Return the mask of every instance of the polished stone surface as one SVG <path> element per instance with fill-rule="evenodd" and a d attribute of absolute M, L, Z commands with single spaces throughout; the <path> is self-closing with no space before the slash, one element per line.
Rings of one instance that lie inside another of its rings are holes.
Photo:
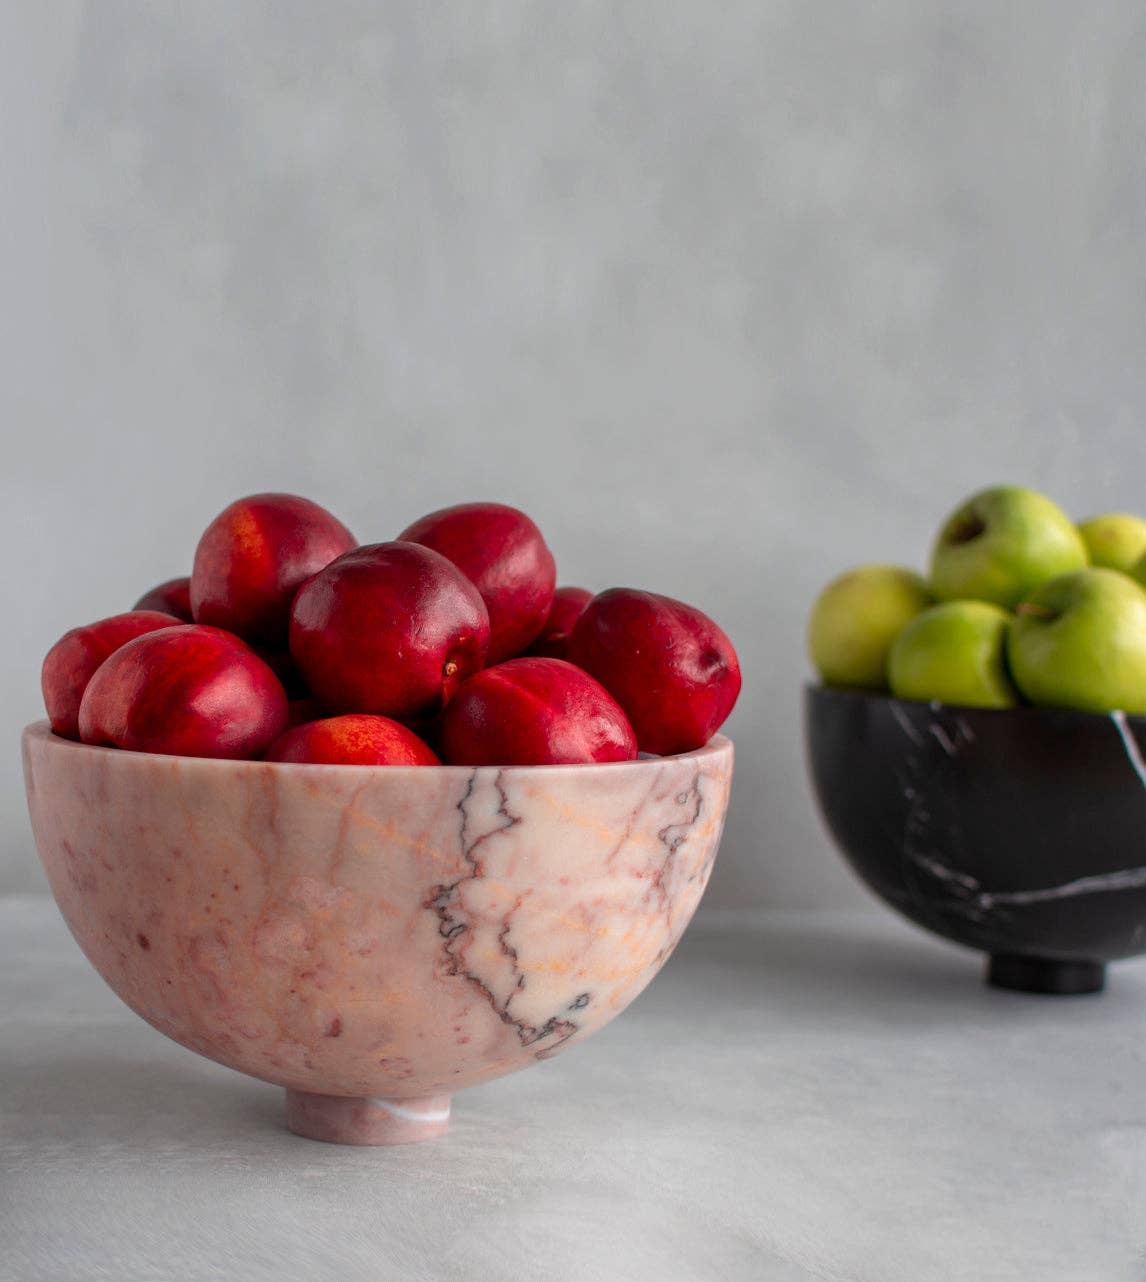
<path fill-rule="evenodd" d="M 1138 1282 L 1146 1270 L 1146 964 L 1133 960 L 1114 968 L 1105 995 L 1072 999 L 1033 998 L 983 988 L 979 960 L 883 915 L 700 916 L 659 978 L 620 1021 L 538 1069 L 469 1090 L 443 1140 L 382 1150 L 303 1143 L 284 1129 L 281 1092 L 206 1061 L 156 1034 L 113 997 L 80 954 L 48 898 L 0 900 L 0 1237 L 4 1282 L 308 1282 L 337 1275 L 341 1282 L 537 1282 L 805 1282 Z"/>
<path fill-rule="evenodd" d="M 988 709 L 946 706 L 809 684 L 805 690 L 805 739 L 810 775 L 826 826 L 855 872 L 890 906 L 928 930 L 991 955 L 990 982 L 1039 993 L 1079 993 L 1102 988 L 1104 962 L 1146 952 L 1146 872 L 1142 839 L 1146 826 L 1146 717 L 1027 707 Z"/>
<path fill-rule="evenodd" d="M 706 886 L 720 840 L 732 776 L 733 745 L 721 735 L 693 753 L 627 762 L 536 767 L 359 767 L 186 758 L 115 751 L 62 740 L 38 722 L 23 735 L 29 806 L 36 843 L 59 908 L 87 956 L 117 994 L 156 1028 L 198 1053 L 289 1090 L 291 1129 L 322 1139 L 374 1144 L 417 1139 L 407 1100 L 447 1098 L 426 1108 L 425 1139 L 444 1131 L 449 1092 L 537 1064 L 609 1023 L 652 981 L 690 921 Z M 332 1095 L 359 1099 L 353 1110 L 322 1103 Z"/>

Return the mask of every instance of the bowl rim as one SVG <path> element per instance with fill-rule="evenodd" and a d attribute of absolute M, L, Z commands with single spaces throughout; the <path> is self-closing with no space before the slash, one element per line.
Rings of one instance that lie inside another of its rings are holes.
<path fill-rule="evenodd" d="M 933 714 L 951 713 L 958 716 L 1000 720 L 1005 718 L 1035 720 L 1074 719 L 1130 725 L 1146 735 L 1146 714 L 1127 713 L 1120 710 L 1097 712 L 1075 708 L 1040 706 L 1022 704 L 1006 708 L 990 708 L 971 705 L 952 704 L 939 701 L 911 700 L 898 697 L 887 691 L 867 690 L 858 688 L 829 686 L 809 678 L 804 683 L 805 696 L 812 698 L 864 701 L 909 709 L 924 709 Z"/>
<path fill-rule="evenodd" d="M 645 770 L 668 763 L 701 762 L 733 756 L 734 744 L 730 738 L 717 732 L 704 746 L 689 752 L 664 756 L 643 756 L 631 761 L 523 765 L 383 765 L 277 762 L 246 758 L 213 758 L 142 752 L 87 744 L 54 734 L 47 719 L 41 719 L 24 726 L 22 737 L 23 743 L 40 742 L 50 745 L 50 750 L 104 756 L 132 769 L 132 762 L 176 763 L 183 768 L 207 772 L 241 768 L 276 773 L 303 771 L 317 775 L 333 772 L 332 777 L 347 778 L 351 773 L 389 779 L 405 776 L 416 778 L 437 777 L 469 778 L 476 771 L 531 774 L 543 773 L 548 776 L 583 775 L 603 771 L 612 774 L 623 771 Z"/>

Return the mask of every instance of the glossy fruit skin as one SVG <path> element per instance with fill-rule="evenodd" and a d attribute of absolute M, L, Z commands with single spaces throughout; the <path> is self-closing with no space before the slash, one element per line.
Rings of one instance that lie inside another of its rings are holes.
<path fill-rule="evenodd" d="M 143 595 L 133 606 L 133 611 L 148 610 L 163 612 L 170 615 L 183 622 L 191 623 L 193 619 L 190 602 L 190 576 L 185 576 L 164 581 Z"/>
<path fill-rule="evenodd" d="M 1096 713 L 1122 712 L 1146 716 L 1146 590 L 1122 572 L 1098 567 L 1064 575 L 1043 585 L 1018 606 L 1009 631 L 1007 655 L 1011 675 L 1020 692 L 1036 706 L 1067 708 Z"/>
<path fill-rule="evenodd" d="M 922 577 L 906 567 L 873 563 L 852 568 L 828 583 L 817 596 L 809 619 L 807 641 L 809 657 L 826 685 L 876 690 L 887 689 L 887 659 L 895 638 L 911 620 L 932 604 L 933 600 Z"/>
<path fill-rule="evenodd" d="M 595 596 L 575 623 L 569 645 L 569 659 L 597 678 L 623 708 L 633 726 L 641 751 L 661 756 L 692 751 L 706 744 L 730 713 L 741 689 L 740 667 L 734 647 L 725 633 L 704 613 L 678 600 L 634 589 L 614 588 Z"/>
<path fill-rule="evenodd" d="M 41 674 L 41 687 L 52 730 L 58 735 L 72 739 L 79 739 L 79 710 L 83 694 L 93 675 L 105 660 L 123 645 L 141 635 L 178 624 L 180 620 L 172 615 L 151 610 L 133 610 L 69 631 L 54 644 L 44 659 Z"/>
<path fill-rule="evenodd" d="M 446 763 L 473 766 L 547 765 L 634 760 L 638 754 L 635 734 L 622 709 L 601 685 L 582 670 L 565 661 L 547 658 L 520 657 L 486 669 L 468 680 L 447 705 L 441 721 L 441 752 Z"/>
<path fill-rule="evenodd" d="M 1115 569 L 1130 574 L 1146 554 L 1146 521 L 1139 517 L 1125 513 L 1105 513 L 1079 523 L 1078 530 L 1087 548 L 1091 565 L 1095 567 Z"/>
<path fill-rule="evenodd" d="M 494 503 L 468 503 L 432 512 L 408 527 L 398 538 L 436 550 L 456 565 L 476 586 L 488 609 L 491 631 L 487 662 L 491 665 L 521 653 L 539 634 L 553 603 L 556 575 L 554 558 L 535 522 L 516 508 Z"/>
<path fill-rule="evenodd" d="M 198 625 L 179 625 L 146 634 L 120 648 L 99 668 L 83 695 L 79 719 L 81 738 L 85 743 L 160 754 L 237 759 L 259 757 L 283 731 L 287 717 L 287 699 L 279 681 L 267 665 L 237 637 L 220 629 Z"/>
<path fill-rule="evenodd" d="M 939 531 L 931 555 L 929 586 L 936 600 L 976 599 L 1011 608 L 1047 580 L 1084 568 L 1089 562 L 1088 548 L 1077 528 L 1060 508 L 1039 492 L 1013 486 L 998 486 L 976 493 L 949 516 Z"/>
<path fill-rule="evenodd" d="M 907 624 L 892 643 L 888 664 L 888 678 L 891 691 L 895 698 L 964 707 L 1007 708 L 1021 702 L 1006 670 L 1005 651 L 1012 615 L 992 603 L 977 601 L 944 602 L 924 611 Z"/>
<path fill-rule="evenodd" d="M 445 556 L 410 541 L 367 545 L 343 555 L 309 580 L 297 594 L 291 614 L 290 653 L 315 697 L 332 713 L 366 712 L 402 720 L 434 715 L 467 677 L 482 668 L 489 641 L 489 615 L 476 587 Z"/>
<path fill-rule="evenodd" d="M 341 716 L 311 721 L 288 730 L 267 751 L 264 758 L 269 761 L 305 763 L 371 765 L 437 765 L 441 763 L 434 752 L 410 730 L 389 718 L 363 714 L 349 714 Z"/>
<path fill-rule="evenodd" d="M 225 628 L 256 647 L 279 651 L 286 646 L 292 600 L 301 583 L 357 544 L 355 538 L 334 516 L 310 500 L 289 494 L 267 493 L 241 498 L 224 509 L 203 532 L 196 549 L 190 586 L 191 606 L 195 622 Z"/>
<path fill-rule="evenodd" d="M 524 653 L 528 656 L 567 659 L 568 641 L 573 625 L 593 596 L 589 590 L 577 587 L 568 586 L 556 589 L 551 608 L 539 635 Z"/>

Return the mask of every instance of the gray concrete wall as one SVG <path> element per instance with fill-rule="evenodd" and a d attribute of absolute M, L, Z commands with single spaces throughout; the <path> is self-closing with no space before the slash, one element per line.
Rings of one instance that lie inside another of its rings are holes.
<path fill-rule="evenodd" d="M 143 587 L 187 567 L 199 529 L 230 498 L 260 488 L 296 489 L 329 504 L 364 540 L 389 537 L 426 508 L 482 496 L 524 505 L 546 529 L 567 583 L 640 585 L 689 599 L 716 615 L 740 646 L 747 682 L 731 727 L 740 751 L 733 812 L 709 903 L 845 904 L 859 897 L 818 827 L 804 782 L 798 709 L 805 611 L 822 580 L 855 560 L 922 560 L 937 521 L 969 489 L 1003 479 L 1045 488 L 1078 515 L 1118 506 L 1146 511 L 1146 268 L 1144 151 L 1146 15 L 1139 4 L 952 0 L 498 3 L 479 4 L 72 2 L 6 6 L 0 19 L 0 431 L 0 530 L 6 555 L 0 675 L 8 750 L 0 759 L 0 887 L 41 885 L 24 817 L 15 736 L 38 712 L 42 652 L 65 627 L 127 607 Z"/>

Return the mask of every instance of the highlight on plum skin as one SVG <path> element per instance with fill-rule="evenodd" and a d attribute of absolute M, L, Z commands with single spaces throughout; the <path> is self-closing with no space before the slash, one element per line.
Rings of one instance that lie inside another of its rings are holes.
<path fill-rule="evenodd" d="M 239 759 L 259 757 L 282 733 L 287 719 L 287 699 L 280 682 L 268 666 L 239 637 L 211 626 L 180 624 L 144 634 L 116 650 L 97 670 L 84 692 L 79 715 L 80 737 L 84 743 L 159 754 Z"/>
<path fill-rule="evenodd" d="M 190 584 L 190 601 L 195 622 L 228 629 L 255 646 L 274 651 L 286 647 L 292 601 L 298 588 L 309 578 L 358 543 L 349 530 L 328 511 L 307 499 L 289 494 L 262 493 L 232 502 L 210 523 L 197 544 Z"/>
<path fill-rule="evenodd" d="M 455 565 L 439 553 L 415 543 L 396 541 L 360 547 L 338 558 L 306 582 L 295 597 L 291 617 L 290 652 L 310 691 L 331 713 L 364 712 L 405 720 L 435 715 L 465 679 L 483 667 L 489 642 L 489 616 L 478 590 Z"/>
<path fill-rule="evenodd" d="M 136 611 L 150 610 L 163 612 L 173 616 L 180 621 L 188 623 L 193 621 L 190 599 L 190 576 L 183 576 L 162 582 L 141 596 L 132 609 Z"/>
<path fill-rule="evenodd" d="M 441 764 L 439 758 L 424 741 L 404 726 L 389 718 L 368 714 L 347 714 L 307 722 L 289 729 L 270 746 L 263 758 L 268 761 L 319 764 L 421 766 Z"/>
<path fill-rule="evenodd" d="M 730 714 L 741 689 L 741 672 L 736 652 L 729 638 L 710 617 L 699 610 L 673 598 L 627 588 L 614 588 L 595 596 L 576 621 L 569 642 L 569 659 L 597 678 L 627 712 L 642 751 L 663 756 L 691 751 L 705 745 Z"/>
<path fill-rule="evenodd" d="M 445 763 L 472 766 L 546 765 L 626 761 L 636 759 L 638 748 L 634 731 L 620 706 L 593 677 L 570 663 L 558 659 L 520 657 L 486 669 L 469 679 L 447 705 L 442 717 L 440 744 Z"/>
<path fill-rule="evenodd" d="M 552 605 L 556 580 L 555 560 L 537 525 L 523 512 L 502 503 L 465 503 L 433 512 L 410 525 L 398 538 L 434 549 L 456 565 L 477 588 L 489 612 L 491 633 L 486 662 L 491 665 L 521 653 L 539 635 Z"/>
<path fill-rule="evenodd" d="M 79 713 L 82 697 L 92 677 L 104 661 L 123 645 L 141 635 L 178 624 L 180 620 L 171 614 L 138 609 L 109 617 L 68 631 L 48 651 L 41 668 L 41 688 L 52 731 L 65 738 L 79 739 Z"/>
<path fill-rule="evenodd" d="M 621 587 L 595 595 L 583 586 L 556 586 L 556 561 L 538 526 L 523 511 L 503 503 L 467 502 L 429 512 L 392 541 L 362 545 L 330 511 L 301 496 L 267 492 L 236 499 L 210 522 L 195 548 L 191 575 L 167 579 L 142 595 L 135 610 L 69 631 L 47 653 L 41 675 L 45 705 L 55 733 L 90 743 L 144 752 L 323 763 L 510 765 L 591 763 L 684 753 L 705 744 L 728 716 L 740 690 L 740 668 L 730 640 L 708 616 L 681 601 Z M 175 638 L 135 644 L 169 632 Z"/>

